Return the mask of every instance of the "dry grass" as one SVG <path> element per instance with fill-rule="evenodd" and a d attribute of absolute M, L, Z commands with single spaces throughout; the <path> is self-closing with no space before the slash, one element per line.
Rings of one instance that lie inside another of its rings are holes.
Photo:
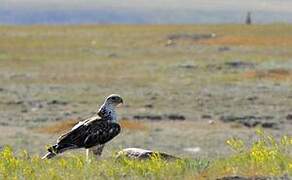
<path fill-rule="evenodd" d="M 139 131 L 144 131 L 148 129 L 146 125 L 141 121 L 127 120 L 122 120 L 120 123 L 120 124 L 122 127 L 122 128 L 130 130 Z"/>
<path fill-rule="evenodd" d="M 44 127 L 39 128 L 35 129 L 35 131 L 40 133 L 55 134 L 61 134 L 71 129 L 74 125 L 78 123 L 78 120 L 74 119 L 70 120 L 67 120 L 56 123 L 55 124 Z"/>
<path fill-rule="evenodd" d="M 290 70 L 284 69 L 270 69 L 272 70 L 268 70 L 248 71 L 243 74 L 244 77 L 250 79 L 270 80 L 277 81 L 288 81 L 292 80 L 292 72 Z"/>

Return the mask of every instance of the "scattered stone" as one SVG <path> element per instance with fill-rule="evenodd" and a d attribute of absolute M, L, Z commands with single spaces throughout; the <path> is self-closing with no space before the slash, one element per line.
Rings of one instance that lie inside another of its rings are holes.
<path fill-rule="evenodd" d="M 173 42 L 175 40 L 179 40 L 183 39 L 188 40 L 192 40 L 196 41 L 208 39 L 217 37 L 215 33 L 205 34 L 192 34 L 182 33 L 178 33 L 180 34 L 175 34 L 169 35 L 167 38 L 169 42 L 169 40 Z"/>
<path fill-rule="evenodd" d="M 290 180 L 290 179 L 289 175 L 285 174 L 284 176 L 279 176 L 281 177 L 277 176 L 272 177 L 270 176 L 271 177 L 261 176 L 246 177 L 240 176 L 231 176 L 218 178 L 215 180 Z"/>
<path fill-rule="evenodd" d="M 223 47 L 219 47 L 218 50 L 219 52 L 223 52 L 231 50 L 230 47 L 224 46 Z"/>
<path fill-rule="evenodd" d="M 208 124 L 213 125 L 211 124 L 215 124 L 216 121 L 214 120 L 210 120 L 209 119 Z"/>
<path fill-rule="evenodd" d="M 32 111 L 35 111 L 44 107 L 44 102 L 38 101 L 39 100 L 35 101 L 30 101 L 26 103 L 25 102 L 26 106 L 27 106 L 31 107 Z"/>
<path fill-rule="evenodd" d="M 256 96 L 253 96 L 245 98 L 249 101 L 254 101 L 258 99 L 258 97 Z"/>
<path fill-rule="evenodd" d="M 222 66 L 214 64 L 208 64 L 206 67 L 207 69 L 212 71 L 215 70 L 222 70 Z"/>
<path fill-rule="evenodd" d="M 252 120 L 256 119 L 261 120 L 271 120 L 275 118 L 271 116 L 258 116 L 248 115 L 246 116 L 221 116 L 220 119 L 221 120 L 225 122 L 231 122 L 245 120 Z"/>
<path fill-rule="evenodd" d="M 175 45 L 174 41 L 170 39 L 168 39 L 165 45 L 166 46 L 171 46 Z"/>
<path fill-rule="evenodd" d="M 261 126 L 264 128 L 268 128 L 277 129 L 278 128 L 278 124 L 274 122 L 264 122 L 260 124 L 262 125 Z"/>
<path fill-rule="evenodd" d="M 201 151 L 201 148 L 199 147 L 192 147 L 190 148 L 184 148 L 183 150 L 187 152 L 193 153 L 197 153 Z"/>
<path fill-rule="evenodd" d="M 133 116 L 134 119 L 138 119 L 139 120 L 143 119 L 154 120 L 162 120 L 162 117 L 158 115 L 137 115 Z"/>
<path fill-rule="evenodd" d="M 164 115 L 170 120 L 185 120 L 186 119 L 183 115 L 175 114 L 171 114 L 169 115 Z"/>
<path fill-rule="evenodd" d="M 48 117 L 39 117 L 41 118 L 37 118 L 32 121 L 34 122 L 45 122 L 49 120 Z"/>
<path fill-rule="evenodd" d="M 9 105 L 19 105 L 24 104 L 24 101 L 20 100 L 18 101 L 10 101 L 5 104 Z"/>
<path fill-rule="evenodd" d="M 50 105 L 67 105 L 68 103 L 64 101 L 57 100 L 53 100 L 47 103 Z"/>
<path fill-rule="evenodd" d="M 245 126 L 250 128 L 255 127 L 260 124 L 260 121 L 247 121 L 243 122 L 239 122 Z"/>
<path fill-rule="evenodd" d="M 210 115 L 202 115 L 201 118 L 204 119 L 212 119 L 212 116 Z"/>
<path fill-rule="evenodd" d="M 116 159 L 121 159 L 119 158 L 126 157 L 132 159 L 140 160 L 144 160 L 151 159 L 151 157 L 159 156 L 162 159 L 167 161 L 176 160 L 180 159 L 180 158 L 163 152 L 147 150 L 139 148 L 127 148 L 122 150 L 117 153 Z"/>
<path fill-rule="evenodd" d="M 190 69 L 194 69 L 197 67 L 195 65 L 189 64 L 182 64 L 178 66 L 181 68 Z"/>
<path fill-rule="evenodd" d="M 7 126 L 10 125 L 6 122 L 0 122 L 0 126 Z"/>
<path fill-rule="evenodd" d="M 287 120 L 292 120 L 292 114 L 288 114 L 286 117 Z"/>
<path fill-rule="evenodd" d="M 277 123 L 275 122 L 269 122 L 267 121 L 272 120 L 275 118 L 271 116 L 256 116 L 250 115 L 248 116 L 244 116 L 240 117 L 236 116 L 221 116 L 220 119 L 221 121 L 226 122 L 234 122 L 242 124 L 245 126 L 250 128 L 255 127 L 259 125 L 263 127 L 264 128 L 271 128 L 275 129 L 278 128 Z"/>
<path fill-rule="evenodd" d="M 225 66 L 227 66 L 231 68 L 237 68 L 235 69 L 244 68 L 253 68 L 254 66 L 254 64 L 253 63 L 238 61 L 230 61 L 232 62 L 227 62 L 226 61 Z"/>
<path fill-rule="evenodd" d="M 147 104 L 143 107 L 149 108 L 153 108 L 153 105 L 151 104 Z"/>
<path fill-rule="evenodd" d="M 34 112 L 38 111 L 38 108 L 34 107 L 30 109 L 32 110 L 30 111 Z"/>
<path fill-rule="evenodd" d="M 64 112 L 64 116 L 70 116 L 72 114 L 69 112 Z"/>
<path fill-rule="evenodd" d="M 268 178 L 266 177 L 249 177 L 235 176 L 231 176 L 227 177 L 218 178 L 215 180 L 268 180 Z"/>
<path fill-rule="evenodd" d="M 23 113 L 27 113 L 29 111 L 25 108 L 24 108 L 20 111 Z"/>
<path fill-rule="evenodd" d="M 107 56 L 110 58 L 115 58 L 119 56 L 115 53 L 111 53 Z"/>
<path fill-rule="evenodd" d="M 172 120 L 178 120 L 182 121 L 186 119 L 185 116 L 177 114 L 167 114 L 162 116 L 160 115 L 135 115 L 134 114 L 133 119 L 142 120 L 140 119 L 155 120 L 161 120 L 165 119 Z"/>

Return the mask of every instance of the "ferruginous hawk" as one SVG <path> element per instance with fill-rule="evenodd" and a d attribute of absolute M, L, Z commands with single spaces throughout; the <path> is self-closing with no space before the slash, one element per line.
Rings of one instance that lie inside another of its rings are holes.
<path fill-rule="evenodd" d="M 93 154 L 100 156 L 102 152 L 104 145 L 115 137 L 120 133 L 121 128 L 117 121 L 117 117 L 115 109 L 118 105 L 123 103 L 123 99 L 118 94 L 113 94 L 108 96 L 98 111 L 97 114 L 80 122 L 73 127 L 70 131 L 60 136 L 57 140 L 56 144 L 48 148 L 48 153 L 41 159 L 49 159 L 55 156 L 68 150 L 84 148 L 87 150 L 87 159 L 88 157 L 89 150 L 91 150 Z"/>

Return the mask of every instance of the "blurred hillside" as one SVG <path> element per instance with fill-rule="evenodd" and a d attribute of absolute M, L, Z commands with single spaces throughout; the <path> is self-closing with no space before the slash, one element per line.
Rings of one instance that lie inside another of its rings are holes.
<path fill-rule="evenodd" d="M 111 1 L 95 1 L 91 0 L 81 1 L 80 0 L 70 1 L 66 0 L 60 1 L 52 0 L 54 1 L 18 0 L 0 0 L 0 24 L 77 24 L 98 23 L 138 24 L 148 23 L 153 24 L 161 24 L 202 23 L 243 23 L 247 12 L 251 11 L 255 23 L 292 22 L 292 5 L 291 1 L 285 0 L 280 1 L 272 0 L 253 0 L 241 1 L 221 0 L 220 2 L 197 0 L 185 0 L 181 1 L 169 0 L 147 1 L 145 0 L 139 1 L 128 0 L 121 2 Z"/>

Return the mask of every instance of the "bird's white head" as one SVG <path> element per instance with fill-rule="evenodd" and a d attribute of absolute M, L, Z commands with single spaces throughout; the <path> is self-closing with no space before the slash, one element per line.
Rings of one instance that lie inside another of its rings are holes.
<path fill-rule="evenodd" d="M 116 113 L 114 108 L 121 104 L 123 104 L 123 100 L 121 96 L 117 94 L 111 94 L 106 98 L 104 103 L 100 108 L 98 112 L 98 115 L 104 119 L 108 120 L 109 121 L 114 121 L 114 123 L 117 119 Z"/>
<path fill-rule="evenodd" d="M 111 105 L 115 107 L 121 104 L 123 104 L 123 100 L 121 96 L 117 94 L 113 94 L 109 95 L 106 99 L 104 104 L 109 105 Z"/>

